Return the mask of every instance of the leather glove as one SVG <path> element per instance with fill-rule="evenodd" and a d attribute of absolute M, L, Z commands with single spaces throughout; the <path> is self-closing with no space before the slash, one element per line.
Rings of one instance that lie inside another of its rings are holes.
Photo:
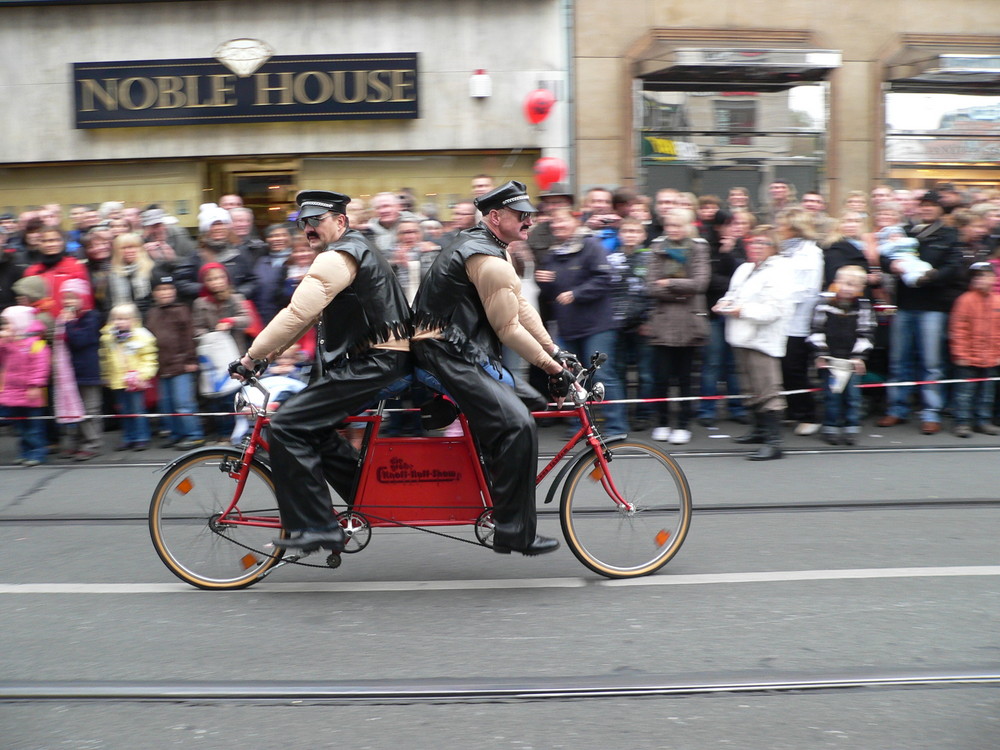
<path fill-rule="evenodd" d="M 575 381 L 574 375 L 568 370 L 564 368 L 559 373 L 549 374 L 548 383 L 549 395 L 555 400 L 564 399 L 569 393 L 570 388 Z"/>
<path fill-rule="evenodd" d="M 255 377 L 264 372 L 268 365 L 267 360 L 253 360 L 253 369 L 251 370 L 245 367 L 240 360 L 235 360 L 228 365 L 228 371 L 231 375 L 242 381 L 248 381 L 251 377 Z"/>

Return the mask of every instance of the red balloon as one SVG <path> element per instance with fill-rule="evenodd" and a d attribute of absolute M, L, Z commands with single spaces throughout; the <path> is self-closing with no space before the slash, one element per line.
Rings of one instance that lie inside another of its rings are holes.
<path fill-rule="evenodd" d="M 536 183 L 541 190 L 547 190 L 552 184 L 563 181 L 567 173 L 567 165 L 563 160 L 556 157 L 542 157 L 537 160 L 533 167 L 534 175 Z"/>
<path fill-rule="evenodd" d="M 524 104 L 524 113 L 528 122 L 532 124 L 537 124 L 546 119 L 554 104 L 556 99 L 553 93 L 547 89 L 539 88 L 529 93 Z"/>

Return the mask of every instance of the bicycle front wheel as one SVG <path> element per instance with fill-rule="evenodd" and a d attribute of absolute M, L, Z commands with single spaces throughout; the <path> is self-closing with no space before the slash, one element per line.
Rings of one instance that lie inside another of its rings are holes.
<path fill-rule="evenodd" d="M 637 577 L 653 573 L 667 563 L 679 550 L 688 532 L 691 516 L 691 494 L 685 475 L 672 457 L 654 446 L 635 441 L 627 441 L 608 445 L 608 477 L 593 454 L 584 455 L 570 472 L 563 490 L 560 509 L 561 525 L 566 541 L 577 558 L 592 571 L 610 578 Z"/>
<path fill-rule="evenodd" d="M 271 539 L 281 535 L 281 530 L 266 524 L 277 524 L 279 517 L 269 468 L 257 462 L 252 462 L 238 506 L 223 520 L 221 516 L 231 504 L 238 485 L 230 470 L 243 459 L 239 450 L 221 448 L 192 455 L 169 469 L 158 484 L 151 502 L 148 522 L 153 545 L 164 564 L 179 578 L 199 588 L 213 590 L 244 588 L 256 582 L 281 559 L 283 549 L 271 546 Z M 245 522 L 258 517 L 262 525 L 231 524 L 228 519 Z"/>

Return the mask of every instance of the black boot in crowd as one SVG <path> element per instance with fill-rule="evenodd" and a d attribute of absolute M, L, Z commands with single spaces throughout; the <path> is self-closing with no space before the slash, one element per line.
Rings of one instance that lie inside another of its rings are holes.
<path fill-rule="evenodd" d="M 782 457 L 781 413 L 777 411 L 766 411 L 760 413 L 758 417 L 762 426 L 765 437 L 764 444 L 755 452 L 747 456 L 748 460 L 760 461 L 778 459 Z"/>
<path fill-rule="evenodd" d="M 739 444 L 756 444 L 765 442 L 766 436 L 761 419 L 761 413 L 757 409 L 753 409 L 750 415 L 751 421 L 751 426 L 749 431 L 743 435 L 732 439 Z"/>

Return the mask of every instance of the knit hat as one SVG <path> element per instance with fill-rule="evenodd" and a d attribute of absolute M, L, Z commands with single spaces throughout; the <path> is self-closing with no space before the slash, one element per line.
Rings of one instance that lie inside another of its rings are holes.
<path fill-rule="evenodd" d="M 48 296 L 45 280 L 40 276 L 24 276 L 12 285 L 12 289 L 16 295 L 25 297 L 32 302 L 36 302 L 43 299 Z"/>
<path fill-rule="evenodd" d="M 201 204 L 199 211 L 198 220 L 199 230 L 201 234 L 206 234 L 211 228 L 217 221 L 231 226 L 232 220 L 228 211 L 220 207 L 214 203 Z"/>
<path fill-rule="evenodd" d="M 0 315 L 8 324 L 15 335 L 19 336 L 23 336 L 30 332 L 32 326 L 36 319 L 34 307 L 15 305 L 4 309 Z"/>
<path fill-rule="evenodd" d="M 60 288 L 60 293 L 64 293 L 68 292 L 76 294 L 82 298 L 88 298 L 91 291 L 89 283 L 83 279 L 71 278 L 63 282 Z"/>
<path fill-rule="evenodd" d="M 231 283 L 232 280 L 228 269 L 224 264 L 216 262 L 209 262 L 200 267 L 198 277 L 200 282 L 204 283 L 205 276 L 209 270 L 220 269 L 225 272 Z"/>

